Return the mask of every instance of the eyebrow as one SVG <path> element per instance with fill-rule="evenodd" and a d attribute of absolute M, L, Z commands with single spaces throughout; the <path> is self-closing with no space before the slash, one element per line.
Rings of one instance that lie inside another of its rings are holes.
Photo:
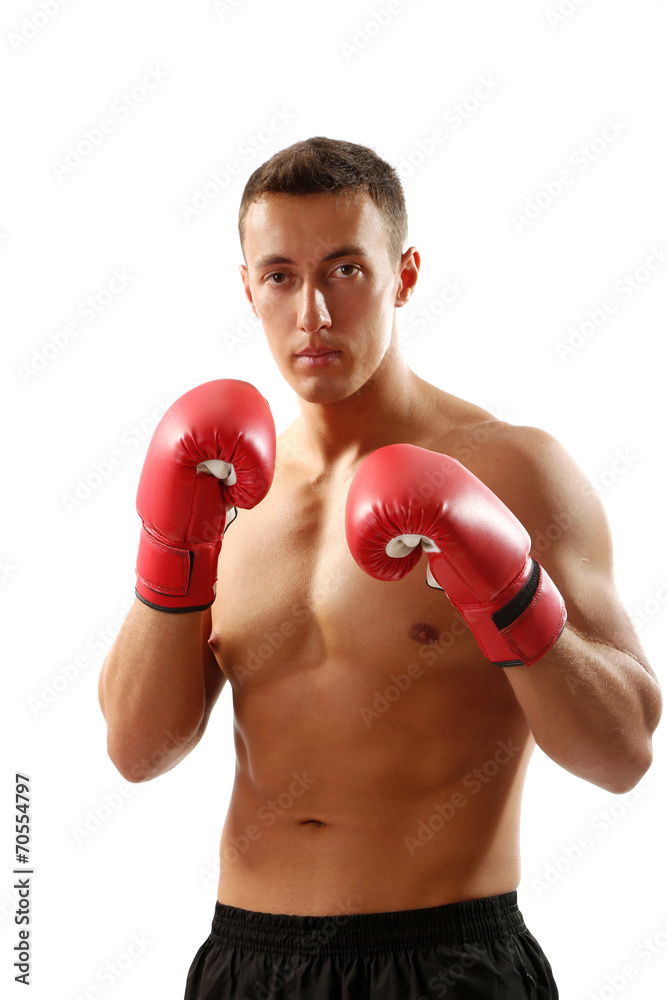
<path fill-rule="evenodd" d="M 359 245 L 349 245 L 338 248 L 319 259 L 323 263 L 342 257 L 349 256 L 355 256 L 367 258 L 367 253 Z M 262 270 L 264 267 L 285 264 L 292 265 L 296 262 L 285 256 L 279 255 L 266 255 L 260 258 L 254 266 L 254 270 Z"/>

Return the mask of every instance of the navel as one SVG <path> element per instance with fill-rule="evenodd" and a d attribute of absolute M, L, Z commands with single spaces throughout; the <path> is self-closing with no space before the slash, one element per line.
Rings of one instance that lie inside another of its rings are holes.
<path fill-rule="evenodd" d="M 415 641 L 424 644 L 432 644 L 438 642 L 440 637 L 439 630 L 427 623 L 413 623 L 408 630 L 409 637 Z"/>

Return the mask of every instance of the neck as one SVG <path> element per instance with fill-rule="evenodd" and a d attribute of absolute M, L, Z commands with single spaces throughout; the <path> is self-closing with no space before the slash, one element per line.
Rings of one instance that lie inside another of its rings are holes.
<path fill-rule="evenodd" d="M 414 415 L 418 400 L 417 383 L 421 380 L 408 368 L 397 347 L 391 345 L 374 375 L 357 391 L 345 399 L 330 403 L 312 403 L 299 398 L 302 423 L 301 437 L 311 463 L 321 471 L 340 461 L 353 462 L 360 457 L 386 444 L 401 440 Z"/>

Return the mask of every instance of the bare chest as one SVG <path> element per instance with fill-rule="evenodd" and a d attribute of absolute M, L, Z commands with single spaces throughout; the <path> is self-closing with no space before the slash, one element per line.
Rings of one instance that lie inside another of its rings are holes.
<path fill-rule="evenodd" d="M 425 795 L 496 752 L 496 741 L 518 731 L 517 705 L 506 677 L 483 657 L 469 630 L 443 592 L 426 585 L 426 556 L 404 579 L 392 583 L 374 580 L 357 567 L 348 549 L 345 534 L 345 506 L 352 473 L 315 486 L 279 475 L 266 498 L 252 511 L 240 512 L 222 542 L 210 644 L 233 692 L 237 763 L 258 796 L 273 794 L 297 767 L 308 767 L 318 778 L 322 796 L 318 816 L 358 808 L 367 794 L 379 795 L 383 802 L 395 802 L 398 787 L 413 795 Z M 349 774 L 358 773 L 358 762 L 363 759 L 365 779 L 355 783 L 358 804 L 340 800 L 349 794 Z"/>
<path fill-rule="evenodd" d="M 288 678 L 315 679 L 324 685 L 326 677 L 371 690 L 395 673 L 424 671 L 436 666 L 454 677 L 464 670 L 489 669 L 464 623 L 441 591 L 432 589 L 425 582 L 426 556 L 404 580 L 392 584 L 374 580 L 356 566 L 345 540 L 344 517 L 349 479 L 330 482 L 323 488 L 277 482 L 265 500 L 254 510 L 241 512 L 223 540 L 219 566 L 217 598 L 213 611 L 213 647 L 223 672 L 238 693 L 274 688 Z"/>

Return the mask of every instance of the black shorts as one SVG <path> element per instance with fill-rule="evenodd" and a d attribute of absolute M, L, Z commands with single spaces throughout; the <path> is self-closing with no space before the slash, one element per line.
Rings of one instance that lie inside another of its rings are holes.
<path fill-rule="evenodd" d="M 516 891 L 501 895 L 442 906 L 386 912 L 319 916 L 274 914 L 248 910 L 216 902 L 211 934 L 194 957 L 187 979 L 185 1000 L 291 1000 L 296 997 L 318 1000 L 416 1000 L 492 998 L 496 1000 L 550 1000 L 559 996 L 549 963 L 533 935 L 527 929 L 517 905 Z"/>

